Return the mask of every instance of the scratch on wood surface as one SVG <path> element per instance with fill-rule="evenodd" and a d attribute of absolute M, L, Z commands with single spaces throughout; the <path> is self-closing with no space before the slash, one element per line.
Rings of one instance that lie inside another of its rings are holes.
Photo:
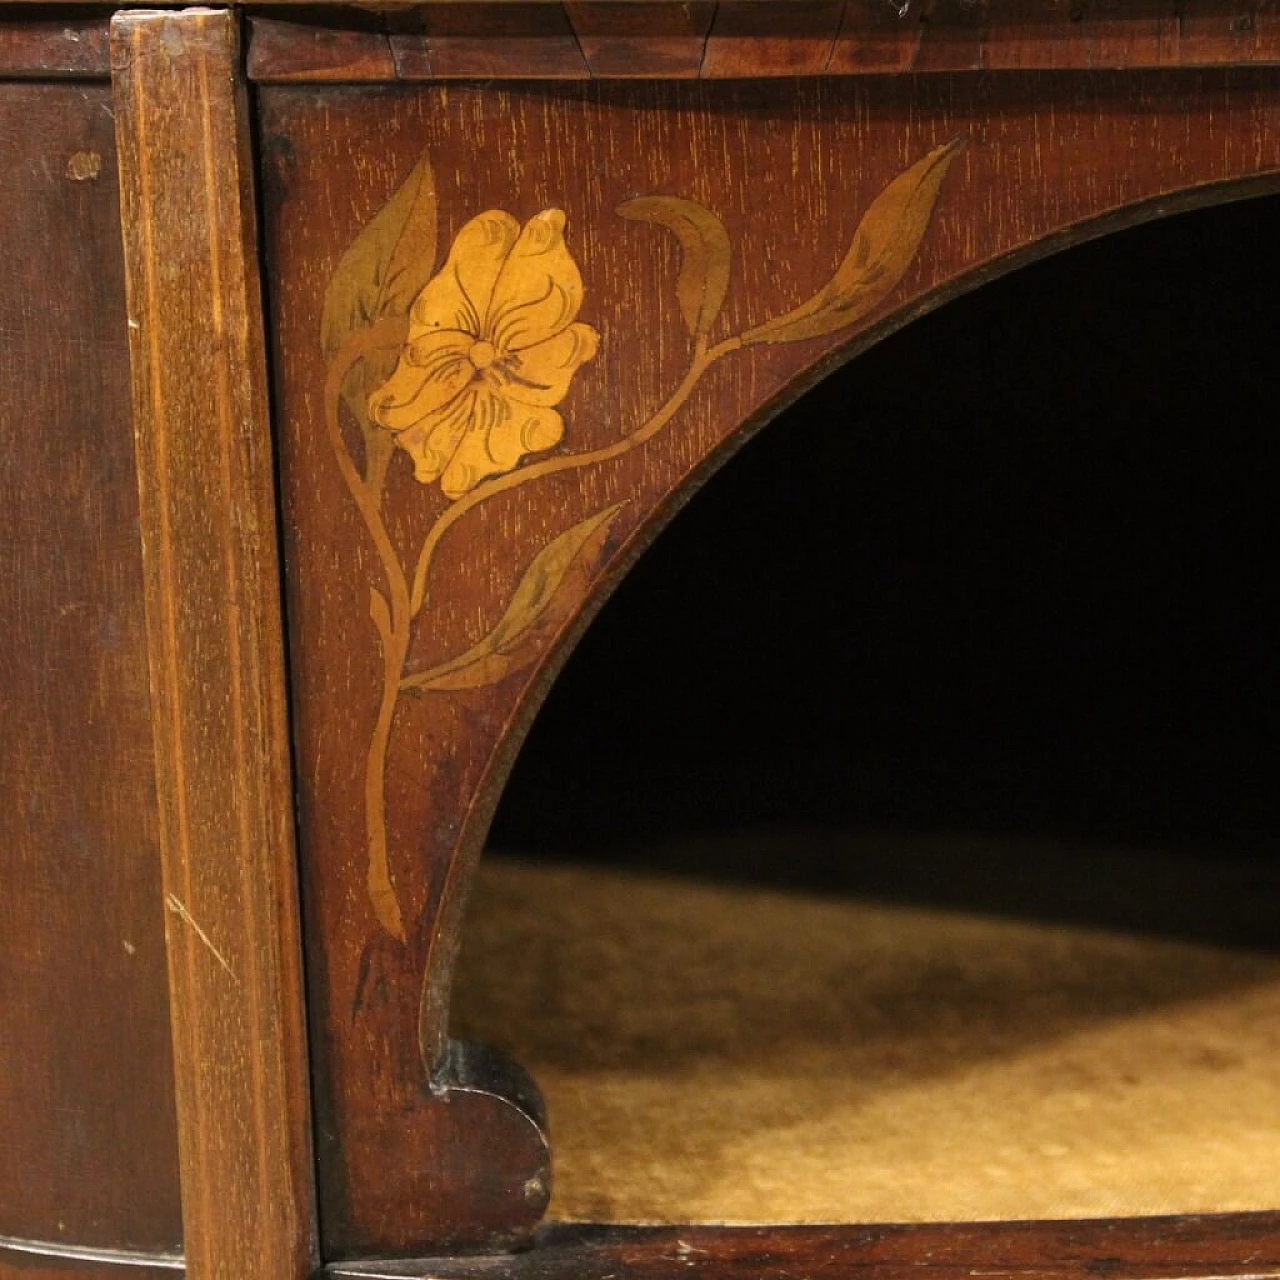
<path fill-rule="evenodd" d="M 233 980 L 238 984 L 239 979 L 227 960 L 180 900 L 170 892 L 165 899 L 169 910 L 185 922 L 194 932 L 210 953 Z"/>

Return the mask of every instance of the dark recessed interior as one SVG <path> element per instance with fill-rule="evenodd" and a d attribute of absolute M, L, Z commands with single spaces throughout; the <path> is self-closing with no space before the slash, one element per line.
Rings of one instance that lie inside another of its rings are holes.
<path fill-rule="evenodd" d="M 1273 308 L 1278 200 L 1214 208 L 1105 238 L 1014 273 L 907 327 L 812 390 L 732 459 L 635 567 L 569 661 L 518 761 L 490 842 L 521 857 L 486 860 L 465 931 L 454 1004 L 454 1033 L 505 1048 L 532 1071 L 547 1099 L 557 1165 L 551 1217 L 608 1221 L 981 1221 L 1264 1210 L 1280 1203 L 1273 1127 L 1280 1091 L 1280 924 L 1275 575 L 1280 529 L 1275 492 Z"/>
<path fill-rule="evenodd" d="M 1105 237 L 1016 272 L 928 315 L 827 378 L 748 443 L 677 518 L 619 588 L 568 663 L 531 732 L 495 820 L 491 845 L 559 858 L 679 866 L 681 838 L 712 836 L 696 872 L 1082 918 L 1214 934 L 1215 897 L 1227 893 L 1236 941 L 1275 941 L 1270 909 L 1240 905 L 1269 876 L 1278 820 L 1275 567 L 1280 544 L 1275 433 L 1276 198 L 1210 208 Z M 973 836 L 1033 844 L 1042 855 L 927 853 L 910 860 L 845 859 L 821 834 L 890 830 L 923 839 Z M 714 857 L 715 836 L 802 829 L 816 836 L 782 855 Z M 1130 850 L 1098 867 L 1060 849 Z M 1148 858 L 1168 869 L 1153 883 Z"/>

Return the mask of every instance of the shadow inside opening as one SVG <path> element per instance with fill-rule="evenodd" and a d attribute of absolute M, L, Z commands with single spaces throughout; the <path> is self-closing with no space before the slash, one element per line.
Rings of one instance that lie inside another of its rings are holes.
<path fill-rule="evenodd" d="M 1274 558 L 1278 542 L 1271 415 L 1275 200 L 1206 210 L 1103 239 L 1009 276 L 912 325 L 816 387 L 742 451 L 645 555 L 579 646 L 534 728 L 504 797 L 465 932 L 452 1031 L 511 1050 L 547 1094 L 557 1168 L 552 1217 L 618 1221 L 862 1221 L 1104 1216 L 1280 1206 L 1280 933 L 1277 860 Z"/>

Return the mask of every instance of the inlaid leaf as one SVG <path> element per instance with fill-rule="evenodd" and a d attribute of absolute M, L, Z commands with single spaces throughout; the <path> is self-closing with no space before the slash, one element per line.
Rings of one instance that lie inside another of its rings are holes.
<path fill-rule="evenodd" d="M 705 335 L 714 323 L 726 296 L 730 273 L 731 245 L 723 224 L 716 215 L 699 203 L 677 197 L 649 196 L 634 199 L 622 204 L 617 211 L 624 218 L 658 224 L 670 230 L 678 240 L 681 251 L 681 263 L 677 283 L 677 297 L 683 318 L 691 334 L 696 338 Z"/>
<path fill-rule="evenodd" d="M 434 271 L 437 243 L 437 203 L 433 172 L 425 154 L 399 189 L 364 228 L 344 254 L 327 288 L 321 322 L 321 342 L 326 358 L 332 358 L 351 334 L 389 315 L 405 314 Z"/>
<path fill-rule="evenodd" d="M 825 336 L 862 318 L 878 305 L 902 279 L 917 254 L 950 165 L 966 141 L 958 138 L 934 150 L 892 181 L 870 206 L 859 223 L 847 254 L 829 283 L 800 306 L 741 335 L 744 344 L 786 342 Z"/>
<path fill-rule="evenodd" d="M 327 360 L 331 360 L 354 333 L 390 316 L 406 315 L 434 271 L 437 246 L 437 201 L 433 174 L 428 158 L 424 155 L 395 194 L 365 227 L 343 255 L 326 291 L 321 320 L 321 345 Z M 365 434 L 366 478 L 383 470 L 390 455 L 391 441 L 368 422 L 367 403 L 371 393 L 388 379 L 395 365 L 398 352 L 393 348 L 369 353 L 347 378 L 343 388 L 343 400 Z"/>
<path fill-rule="evenodd" d="M 493 683 L 532 661 L 538 654 L 538 640 L 562 624 L 576 607 L 595 567 L 611 524 L 625 503 L 618 503 L 568 529 L 541 550 L 525 571 L 500 621 L 484 639 L 456 658 L 420 674 L 406 677 L 400 687 L 416 691 L 469 689 Z"/>

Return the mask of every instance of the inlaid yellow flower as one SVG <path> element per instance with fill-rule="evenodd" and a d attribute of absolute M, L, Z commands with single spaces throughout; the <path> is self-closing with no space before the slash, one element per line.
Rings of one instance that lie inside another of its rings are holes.
<path fill-rule="evenodd" d="M 456 500 L 487 477 L 513 470 L 525 454 L 553 448 L 563 436 L 563 419 L 554 407 L 564 399 L 575 371 L 597 351 L 599 336 L 592 327 L 575 321 L 584 296 L 581 275 L 563 239 L 565 214 L 548 208 L 523 225 L 505 211 L 486 211 L 462 227 L 440 272 L 429 281 L 412 304 L 408 335 L 391 378 L 370 397 L 370 418 L 395 434 L 396 441 L 413 459 L 416 479 L 426 484 L 440 479 L 443 493 Z"/>

